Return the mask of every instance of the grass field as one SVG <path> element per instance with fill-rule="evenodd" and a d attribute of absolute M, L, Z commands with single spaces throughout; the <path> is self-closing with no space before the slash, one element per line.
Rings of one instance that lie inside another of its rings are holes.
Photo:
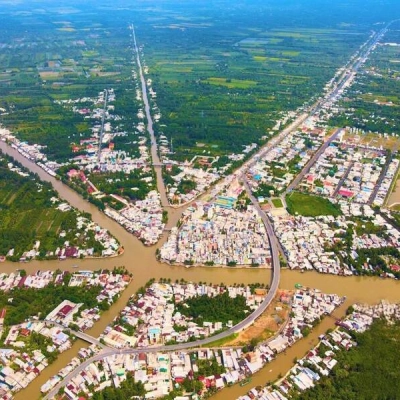
<path fill-rule="evenodd" d="M 247 89 L 249 88 L 257 85 L 257 82 L 255 81 L 250 80 L 230 79 L 214 77 L 209 77 L 205 82 L 215 85 L 223 86 L 228 88 Z"/>
<path fill-rule="evenodd" d="M 327 199 L 311 195 L 301 193 L 297 192 L 294 192 L 285 198 L 287 203 L 289 213 L 293 215 L 299 215 L 312 217 L 316 216 L 327 215 L 337 216 L 341 214 L 340 210 L 333 204 Z"/>
<path fill-rule="evenodd" d="M 234 333 L 224 338 L 217 340 L 214 341 L 203 346 L 201 347 L 208 347 L 206 348 L 216 347 L 220 347 L 227 343 L 228 343 L 236 339 L 239 335 L 240 334 Z"/>
<path fill-rule="evenodd" d="M 283 204 L 281 199 L 279 198 L 274 198 L 273 197 L 272 202 L 274 206 L 274 207 L 279 208 L 283 208 Z"/>

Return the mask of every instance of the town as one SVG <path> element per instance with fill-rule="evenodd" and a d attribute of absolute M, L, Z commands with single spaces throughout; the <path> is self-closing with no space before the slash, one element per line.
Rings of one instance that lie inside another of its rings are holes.
<path fill-rule="evenodd" d="M 155 352 L 150 353 L 141 351 L 118 353 L 90 363 L 86 353 L 67 367 L 67 371 L 84 363 L 84 368 L 70 380 L 68 386 L 64 388 L 64 393 L 72 399 L 77 398 L 77 394 L 82 391 L 87 395 L 112 385 L 118 388 L 131 375 L 136 382 L 143 382 L 146 398 L 156 398 L 165 395 L 178 388 L 177 395 L 186 398 L 196 392 L 202 397 L 206 395 L 238 382 L 248 382 L 251 375 L 259 370 L 287 348 L 306 335 L 321 318 L 332 313 L 344 300 L 336 295 L 327 295 L 318 290 L 306 288 L 298 288 L 292 295 L 284 294 L 281 300 L 291 306 L 291 316 L 278 335 L 270 341 L 259 344 L 251 349 L 242 349 L 237 347 L 220 349 L 205 348 L 197 351 Z M 153 311 L 147 311 L 150 320 L 156 321 L 157 316 L 164 323 L 171 326 L 171 309 L 165 308 L 165 316 L 153 313 L 158 309 L 163 310 L 165 301 L 170 297 L 163 298 L 162 293 L 169 293 L 172 297 L 172 287 L 175 294 L 181 294 L 181 301 L 192 296 L 212 296 L 222 288 L 190 284 L 166 284 L 154 283 L 148 288 L 147 295 L 153 304 Z M 42 387 L 42 392 L 46 393 L 66 375 L 63 370 L 54 377 Z M 247 294 L 248 299 L 253 297 L 249 288 L 232 288 L 227 288 L 231 297 L 239 293 Z M 135 311 L 139 312 L 136 318 L 145 317 L 140 311 L 150 308 L 146 296 L 139 299 L 141 307 L 135 307 Z M 148 337 L 155 338 L 155 326 L 148 329 Z M 126 321 L 133 320 L 128 310 L 124 310 L 123 314 Z M 161 307 L 156 307 L 158 295 Z"/>
<path fill-rule="evenodd" d="M 39 271 L 35 274 L 28 275 L 20 273 L 0 274 L 0 284 L 1 290 L 12 295 L 8 301 L 8 305 L 1 310 L 0 317 L 0 339 L 4 347 L 1 353 L 2 371 L 0 382 L 0 391 L 3 399 L 13 399 L 13 394 L 26 387 L 50 364 L 55 361 L 59 354 L 68 350 L 76 339 L 76 334 L 92 327 L 95 322 L 99 320 L 101 312 L 114 303 L 124 289 L 125 290 L 131 279 L 129 275 L 120 273 L 81 271 L 71 274 L 63 272 Z M 21 301 L 17 291 L 32 289 L 39 291 L 52 285 L 89 290 L 94 289 L 93 296 L 94 307 L 86 308 L 84 303 L 75 303 L 65 299 L 46 315 L 41 314 L 31 315 L 23 322 L 16 324 L 9 323 L 20 317 L 10 315 L 13 311 L 13 302 Z M 70 327 L 77 329 L 78 333 L 68 329 Z"/>

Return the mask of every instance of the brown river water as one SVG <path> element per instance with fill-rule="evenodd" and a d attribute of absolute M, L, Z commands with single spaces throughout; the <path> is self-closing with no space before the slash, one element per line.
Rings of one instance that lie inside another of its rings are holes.
<path fill-rule="evenodd" d="M 61 182 L 50 176 L 35 164 L 24 158 L 16 151 L 0 141 L 0 149 L 13 157 L 26 167 L 37 174 L 44 180 L 51 182 L 61 198 L 65 199 L 78 209 L 91 213 L 93 220 L 110 231 L 118 239 L 125 250 L 124 254 L 115 258 L 59 261 L 34 261 L 24 264 L 5 262 L 0 265 L 2 272 L 11 272 L 23 267 L 29 273 L 40 270 L 72 270 L 73 265 L 78 264 L 80 270 L 92 270 L 123 265 L 133 274 L 133 281 L 114 305 L 102 315 L 101 319 L 88 333 L 94 336 L 99 335 L 123 307 L 133 293 L 151 278 L 169 278 L 173 281 L 183 278 L 188 281 L 206 282 L 231 284 L 235 283 L 270 282 L 271 270 L 251 268 L 219 268 L 203 267 L 187 268 L 159 263 L 155 258 L 156 246 L 146 247 L 118 224 L 104 215 L 94 206 L 83 199 L 75 192 Z M 282 270 L 280 287 L 284 289 L 292 289 L 296 283 L 319 289 L 327 293 L 333 293 L 347 297 L 346 304 L 336 311 L 335 316 L 342 317 L 347 306 L 355 302 L 375 303 L 382 299 L 393 301 L 400 301 L 400 281 L 371 277 L 341 277 L 308 272 L 303 274 L 297 271 Z M 251 387 L 264 384 L 268 381 L 276 379 L 279 373 L 283 374 L 292 366 L 294 357 L 302 357 L 312 345 L 316 343 L 319 335 L 334 325 L 335 319 L 327 316 L 322 322 L 307 338 L 300 341 L 252 377 L 252 383 L 242 387 L 238 385 L 225 389 L 212 398 L 219 399 L 233 399 L 246 393 Z M 62 355 L 24 390 L 14 397 L 18 400 L 39 399 L 41 385 L 63 368 L 85 343 L 78 341 L 73 347 Z M 180 217 L 181 211 L 170 209 L 168 226 L 173 226 Z M 159 246 L 166 240 L 165 236 L 158 245 Z"/>

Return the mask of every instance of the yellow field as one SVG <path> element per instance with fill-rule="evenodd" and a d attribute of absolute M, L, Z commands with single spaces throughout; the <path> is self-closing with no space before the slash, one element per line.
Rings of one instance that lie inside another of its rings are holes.
<path fill-rule="evenodd" d="M 235 88 L 246 89 L 257 85 L 257 81 L 247 80 L 230 79 L 215 77 L 211 77 L 207 79 L 204 81 L 214 85 L 223 86 L 229 88 Z"/>

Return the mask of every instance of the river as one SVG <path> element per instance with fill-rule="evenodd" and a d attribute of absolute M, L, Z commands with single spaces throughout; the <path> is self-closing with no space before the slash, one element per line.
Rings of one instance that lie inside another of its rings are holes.
<path fill-rule="evenodd" d="M 91 213 L 93 220 L 110 231 L 120 242 L 125 250 L 124 255 L 114 258 L 56 261 L 33 261 L 22 265 L 30 273 L 40 270 L 71 270 L 73 264 L 78 264 L 80 269 L 91 270 L 102 268 L 112 269 L 114 266 L 123 265 L 133 274 L 133 281 L 114 305 L 102 315 L 101 319 L 88 333 L 94 336 L 99 335 L 123 307 L 131 295 L 151 278 L 169 278 L 174 281 L 182 278 L 188 281 L 198 281 L 231 284 L 235 283 L 270 282 L 271 271 L 266 269 L 248 268 L 221 268 L 203 267 L 187 268 L 159 263 L 155 258 L 155 250 L 166 240 L 165 236 L 157 246 L 146 247 L 132 235 L 63 183 L 50 176 L 34 163 L 25 158 L 14 149 L 0 141 L 0 149 L 13 157 L 28 169 L 38 174 L 40 178 L 51 183 L 62 198 L 78 209 Z M 374 303 L 382 299 L 393 301 L 400 301 L 400 285 L 399 281 L 374 277 L 340 277 L 309 272 L 301 273 L 297 271 L 282 270 L 280 288 L 293 289 L 295 282 L 327 292 L 347 297 L 346 305 L 356 302 Z M 309 341 L 325 330 L 335 321 L 328 317 L 307 339 L 299 342 L 287 351 L 287 355 L 281 355 L 272 363 L 255 375 L 251 384 L 243 387 L 237 386 L 224 390 L 221 394 L 217 394 L 215 398 L 234 398 L 250 389 L 251 385 L 264 383 L 268 380 L 272 380 L 275 375 L 268 372 L 271 368 L 276 374 L 286 371 L 295 356 L 302 356 L 309 347 Z M 18 393 L 14 398 L 18 400 L 35 399 L 39 397 L 41 385 L 65 366 L 72 357 L 76 355 L 79 348 L 87 345 L 80 341 L 63 354 L 36 379 L 29 386 L 29 394 L 27 389 Z M 6 262 L 1 264 L 1 270 L 8 273 L 22 267 L 19 263 Z M 173 226 L 180 217 L 182 210 L 169 209 L 170 219 L 168 225 Z"/>

